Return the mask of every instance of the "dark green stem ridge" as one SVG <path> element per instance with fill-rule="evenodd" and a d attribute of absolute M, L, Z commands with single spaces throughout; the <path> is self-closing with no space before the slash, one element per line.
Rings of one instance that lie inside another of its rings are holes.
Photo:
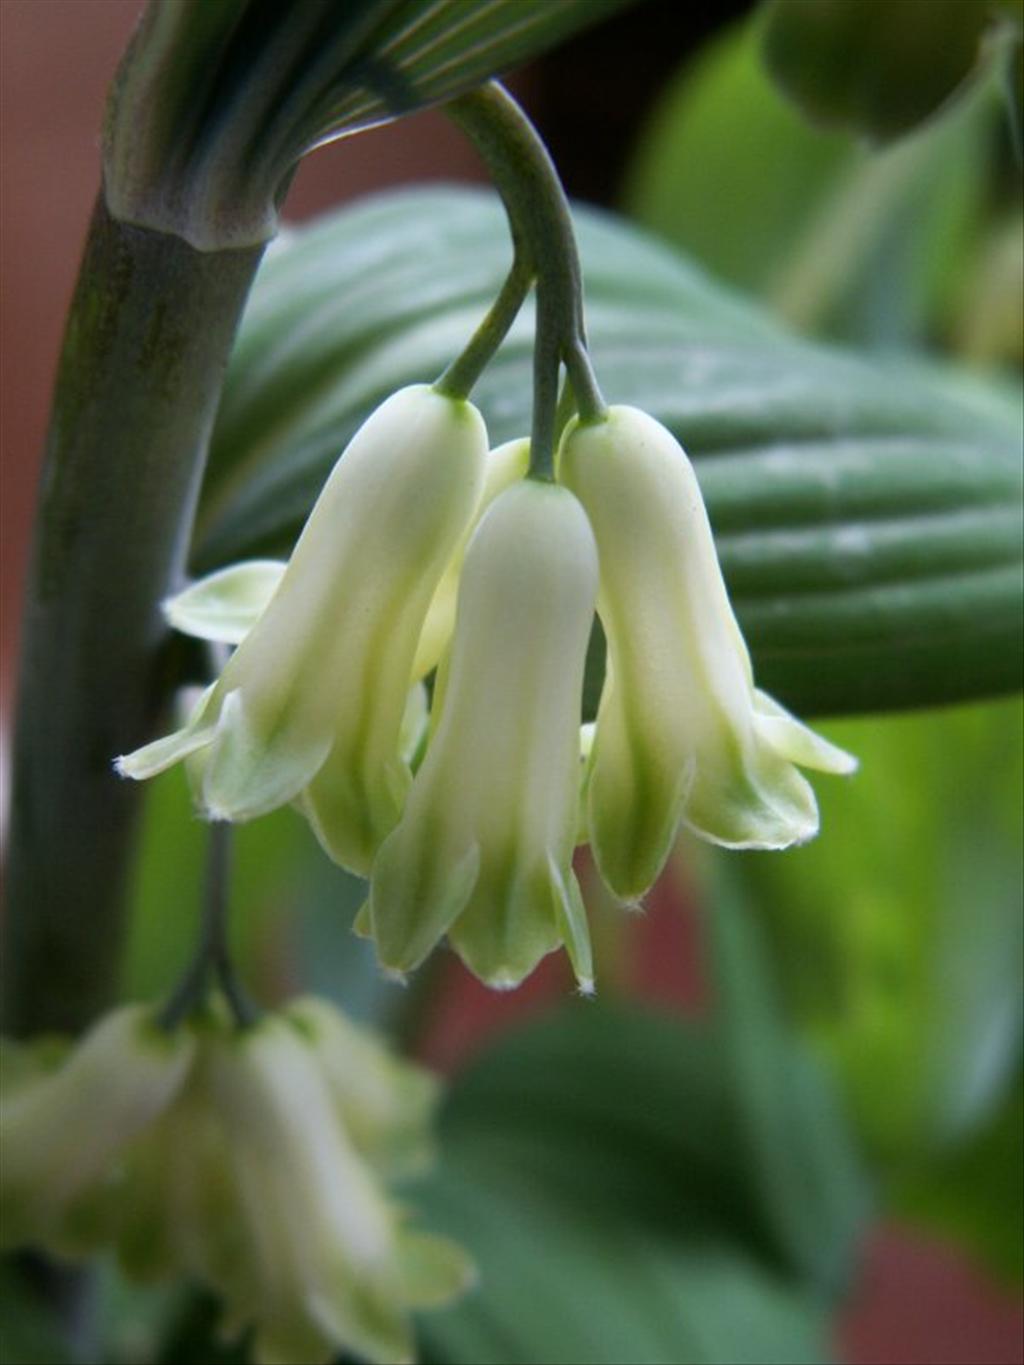
<path fill-rule="evenodd" d="M 446 112 L 471 140 L 484 161 L 505 206 L 518 254 L 523 253 L 537 281 L 537 340 L 535 354 L 535 396 L 531 442 L 531 473 L 543 479 L 552 475 L 559 366 L 565 365 L 583 421 L 600 421 L 606 409 L 587 354 L 582 305 L 582 275 L 570 210 L 558 175 L 545 146 L 518 103 L 494 81 L 445 105 Z"/>
<path fill-rule="evenodd" d="M 202 253 L 173 236 L 112 220 L 101 199 L 94 214 L 65 335 L 45 459 L 24 626 L 15 748 L 6 904 L 3 1001 L 7 1029 L 19 1034 L 51 1029 L 75 1032 L 109 1004 L 116 984 L 127 879 L 143 789 L 114 775 L 112 759 L 149 739 L 168 686 L 165 626 L 157 605 L 180 580 L 210 429 L 231 344 L 263 247 Z"/>
<path fill-rule="evenodd" d="M 210 825 L 201 923 L 193 956 L 159 1016 L 159 1025 L 170 1032 L 205 1003 L 212 976 L 220 987 L 237 1025 L 241 1028 L 253 1026 L 259 1018 L 259 1011 L 247 995 L 236 974 L 231 954 L 228 933 L 228 916 L 232 833 L 231 826 L 223 821 Z"/>

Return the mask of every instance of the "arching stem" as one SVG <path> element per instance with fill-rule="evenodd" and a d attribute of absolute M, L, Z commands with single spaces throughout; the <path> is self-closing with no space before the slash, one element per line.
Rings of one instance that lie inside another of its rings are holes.
<path fill-rule="evenodd" d="M 605 405 L 589 359 L 583 323 L 582 276 L 570 210 L 560 180 L 541 139 L 516 101 L 498 83 L 492 82 L 447 104 L 446 112 L 470 138 L 486 164 L 506 208 L 516 248 L 516 261 L 523 257 L 537 284 L 537 334 L 534 369 L 534 407 L 531 443 L 531 475 L 541 478 L 552 477 L 559 371 L 565 364 L 582 421 L 600 421 L 605 416 Z"/>

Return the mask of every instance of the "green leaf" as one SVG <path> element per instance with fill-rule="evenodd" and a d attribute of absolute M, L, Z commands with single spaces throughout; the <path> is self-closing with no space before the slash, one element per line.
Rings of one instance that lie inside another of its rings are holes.
<path fill-rule="evenodd" d="M 456 1083 L 443 1114 L 442 1141 L 450 1165 L 461 1172 L 496 1168 L 526 1188 L 542 1189 L 584 1214 L 623 1220 L 656 1236 L 736 1242 L 773 1272 L 793 1275 L 827 1293 L 835 1293 L 848 1277 L 867 1206 L 864 1182 L 825 1079 L 766 1006 L 758 1010 L 760 1078 L 737 1062 L 736 1049 L 723 1020 L 710 1027 L 626 1008 L 584 1003 L 516 1033 L 491 1050 Z M 746 992 L 749 981 L 735 981 L 735 991 Z"/>
<path fill-rule="evenodd" d="M 809 1294 L 777 1280 L 735 1247 L 698 1242 L 683 1246 L 616 1222 L 576 1215 L 543 1191 L 503 1182 L 499 1170 L 466 1175 L 453 1170 L 439 1176 L 418 1198 L 434 1222 L 472 1247 L 481 1267 L 481 1286 L 454 1308 L 422 1318 L 422 1358 L 427 1365 L 659 1365 L 811 1365 L 828 1357 L 824 1316 Z"/>
<path fill-rule="evenodd" d="M 733 1100 L 735 1129 L 760 1199 L 793 1263 L 806 1277 L 836 1291 L 850 1279 L 852 1258 L 868 1206 L 867 1192 L 836 1096 L 808 1053 L 799 1047 L 783 1021 L 769 959 L 756 921 L 731 889 L 725 861 L 718 859 L 717 894 L 707 917 L 712 949 L 712 976 L 718 996 L 716 1019 L 723 1065 Z"/>
<path fill-rule="evenodd" d="M 300 156 L 330 140 L 446 100 L 520 64 L 580 28 L 619 9 L 631 0 L 392 0 L 296 0 L 269 6 L 262 0 L 151 0 L 115 79 L 107 116 L 104 151 L 104 185 L 108 209 L 120 220 L 180 235 L 199 249 L 225 249 L 256 244 L 274 235 L 277 207 Z"/>
<path fill-rule="evenodd" d="M 800 1021 L 836 1061 L 853 1117 L 889 1170 L 951 1152 L 988 1120 L 1016 1072 L 1021 1048 L 1022 956 L 1020 828 L 1023 817 L 1022 729 L 1019 701 L 940 714 L 829 726 L 827 736 L 859 755 L 862 767 L 854 782 L 819 786 L 823 834 L 817 842 L 778 858 L 751 854 L 739 863 L 750 904 L 771 936 L 790 1004 Z"/>
<path fill-rule="evenodd" d="M 1021 1161 L 1020 1141 L 1024 1123 L 1024 1085 L 1020 1080 L 992 1119 L 967 1144 L 935 1163 L 919 1164 L 896 1183 L 893 1199 L 896 1216 L 915 1222 L 946 1239 L 952 1239 L 1009 1286 L 1017 1290 L 1024 1275 L 1024 1165 Z"/>
<path fill-rule="evenodd" d="M 15 1365 L 70 1365 L 72 1352 L 64 1337 L 56 1314 L 38 1289 L 9 1256 L 0 1267 L 0 1360 Z"/>
<path fill-rule="evenodd" d="M 743 1123 L 736 1071 L 728 1064 L 716 1029 L 631 1008 L 581 1001 L 503 1038 L 454 1083 L 442 1113 L 442 1168 L 413 1191 L 412 1199 L 436 1225 L 471 1248 L 480 1265 L 481 1286 L 453 1309 L 423 1317 L 424 1360 L 438 1362 L 566 1362 L 735 1365 L 740 1362 L 812 1362 L 826 1357 L 823 1283 L 828 1269 L 794 1256 L 762 1182 L 780 1172 L 759 1167 L 762 1151 L 737 1134 Z M 832 1205 L 820 1226 L 822 1247 L 848 1258 L 861 1224 L 836 1215 Z M 826 1157 L 835 1176 L 849 1153 L 841 1129 L 827 1135 L 838 1147 Z M 825 1208 L 802 1186 L 803 1218 L 821 1218 Z M 794 1140 L 794 1161 L 802 1159 L 819 1134 L 815 1128 L 802 1144 Z M 790 1138 L 807 1116 L 792 1115 Z M 789 1097 L 779 1092 L 781 1121 Z"/>
<path fill-rule="evenodd" d="M 767 7 L 764 41 L 765 60 L 776 79 L 811 119 L 830 125 L 846 126 L 880 139 L 898 136 L 937 110 L 968 77 L 978 57 L 982 36 L 996 14 L 995 6 L 976 0 L 823 0 L 771 0 Z"/>
<path fill-rule="evenodd" d="M 733 600 L 754 655 L 760 685 L 801 713 L 873 710 L 995 693 L 1019 686 L 1022 672 L 1020 415 L 1010 402 L 955 373 L 891 360 L 883 363 L 800 341 L 672 254 L 612 218 L 580 210 L 576 216 L 587 282 L 588 320 L 597 369 L 610 401 L 636 404 L 672 427 L 696 462 Z M 419 190 L 377 197 L 287 236 L 268 255 L 242 326 L 216 426 L 194 547 L 194 566 L 200 573 L 253 554 L 286 552 L 331 466 L 358 425 L 379 401 L 405 383 L 435 378 L 464 343 L 500 286 L 509 258 L 502 212 L 492 196 L 466 190 Z M 527 432 L 531 400 L 531 321 L 521 316 L 476 393 L 495 443 Z"/>
<path fill-rule="evenodd" d="M 703 262 L 723 278 L 759 294 L 784 318 L 801 329 L 886 346 L 922 338 L 945 318 L 963 284 L 963 256 L 976 237 L 994 128 L 1002 115 L 1001 94 L 990 81 L 921 132 L 885 152 L 872 151 L 851 134 L 811 128 L 781 95 L 763 70 L 758 49 L 759 25 L 751 22 L 728 31 L 683 68 L 656 107 L 633 159 L 625 199 L 630 216 Z"/>

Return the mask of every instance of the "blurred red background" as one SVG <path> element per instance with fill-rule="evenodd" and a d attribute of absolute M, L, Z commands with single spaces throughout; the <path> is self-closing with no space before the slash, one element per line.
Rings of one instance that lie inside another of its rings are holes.
<path fill-rule="evenodd" d="M 2 584 L 0 603 L 0 726 L 9 733 L 20 611 L 39 458 L 62 326 L 99 174 L 99 131 L 105 90 L 140 9 L 139 0 L 0 0 L 0 116 L 2 120 L 2 187 L 0 257 L 3 285 L 0 356 L 3 397 L 0 437 Z M 713 14 L 684 19 L 674 0 L 655 0 L 578 39 L 518 77 L 516 84 L 555 152 L 571 193 L 605 200 L 614 192 L 617 162 L 659 82 L 709 26 L 745 6 L 732 0 Z M 1009 1365 L 1022 1359 L 1024 1321 L 1018 1301 L 995 1287 L 951 1250 L 901 1228 L 879 1227 L 867 1251 L 860 1288 L 841 1326 L 839 1350 L 850 1365 Z M 440 115 L 429 113 L 321 150 L 305 164 L 287 201 L 286 216 L 298 219 L 376 188 L 413 180 L 481 178 L 478 163 L 457 132 Z M 556 965 L 549 964 L 515 997 L 495 997 L 454 965 L 444 1013 L 422 1048 L 430 1061 L 451 1068 L 465 1056 L 467 1037 L 477 1041 L 568 988 Z M 671 883 L 663 883 L 642 926 L 632 985 L 640 994 L 692 1008 L 699 988 L 693 942 Z M 625 44 L 637 59 L 622 63 Z"/>

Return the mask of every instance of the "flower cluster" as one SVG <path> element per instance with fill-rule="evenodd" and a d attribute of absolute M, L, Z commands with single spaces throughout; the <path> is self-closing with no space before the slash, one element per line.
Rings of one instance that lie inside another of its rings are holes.
<path fill-rule="evenodd" d="M 345 1348 L 375 1363 L 412 1359 L 409 1308 L 443 1304 L 473 1279 L 472 1265 L 454 1243 L 408 1228 L 405 1214 L 387 1199 L 383 1182 L 412 1173 L 430 1160 L 429 1123 L 436 1087 L 431 1076 L 391 1056 L 374 1035 L 357 1028 L 326 1002 L 309 997 L 243 1031 L 210 1013 L 169 1034 L 158 1030 L 142 1006 L 121 1007 L 102 1019 L 75 1048 L 55 1057 L 52 1045 L 7 1049 L 0 1126 L 4 1155 L 0 1178 L 1 1246 L 32 1244 L 75 1256 L 112 1244 L 129 1274 L 187 1276 L 207 1284 L 223 1299 L 229 1331 L 254 1327 L 252 1358 L 262 1365 L 320 1365 Z"/>
<path fill-rule="evenodd" d="M 796 766 L 848 773 L 854 760 L 811 732 L 755 686 L 748 652 L 730 606 L 694 470 L 672 433 L 636 408 L 612 407 L 599 420 L 571 422 L 561 440 L 554 483 L 527 478 L 528 443 L 517 441 L 487 454 L 484 422 L 470 404 L 421 385 L 395 394 L 367 420 L 337 464 L 287 565 L 241 564 L 194 585 L 167 606 L 172 623 L 193 634 L 239 645 L 184 729 L 117 761 L 126 776 L 145 777 L 187 757 L 198 805 L 210 818 L 245 819 L 291 801 L 306 815 L 331 858 L 370 879 L 370 895 L 355 927 L 374 938 L 382 964 L 399 973 L 415 967 L 444 936 L 485 983 L 513 987 L 551 950 L 565 944 L 583 990 L 593 985 L 589 937 L 571 857 L 582 830 L 607 885 L 623 902 L 641 898 L 660 872 L 682 823 L 708 840 L 733 848 L 781 848 L 813 837 L 819 823 L 813 791 Z M 592 744 L 584 761 L 580 727 L 583 672 L 595 605 L 608 639 L 608 665 Z M 428 722 L 420 681 L 436 667 Z"/>

